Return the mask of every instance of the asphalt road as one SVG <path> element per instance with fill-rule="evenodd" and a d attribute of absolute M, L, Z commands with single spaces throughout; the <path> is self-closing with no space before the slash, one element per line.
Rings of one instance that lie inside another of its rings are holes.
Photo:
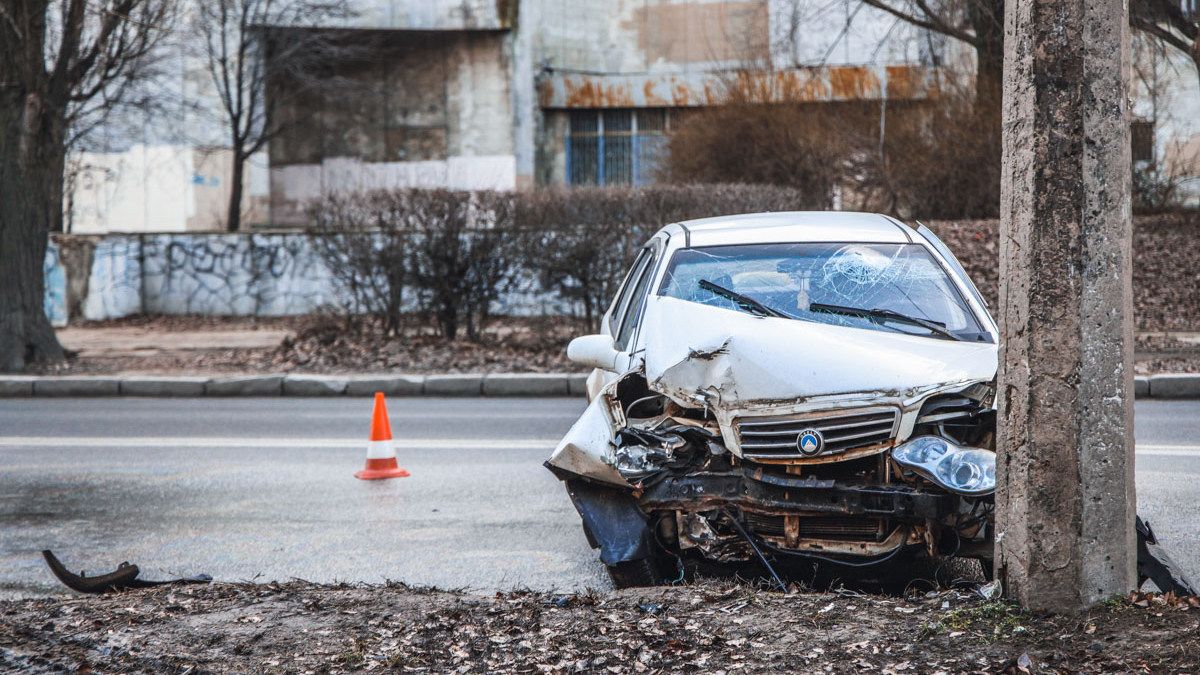
<path fill-rule="evenodd" d="M 393 581 L 481 591 L 519 587 L 566 590 L 608 587 L 607 579 L 579 529 L 578 519 L 559 482 L 540 466 L 554 443 L 584 407 L 575 399 L 395 399 L 388 402 L 402 464 L 412 472 L 412 478 L 367 482 L 351 477 L 362 464 L 371 405 L 369 399 L 113 399 L 0 399 L 0 596 L 60 591 L 44 567 L 38 551 L 51 547 L 70 568 L 102 573 L 125 559 L 140 564 L 145 577 L 206 572 L 221 580 Z M 1148 518 L 1183 566 L 1200 578 L 1200 402 L 1144 402 L 1137 405 L 1139 511 Z"/>

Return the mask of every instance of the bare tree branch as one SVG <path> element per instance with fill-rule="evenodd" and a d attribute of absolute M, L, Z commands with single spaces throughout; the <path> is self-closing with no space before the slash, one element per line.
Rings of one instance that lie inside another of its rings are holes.
<path fill-rule="evenodd" d="M 954 26 L 935 11 L 923 0 L 913 0 L 920 11 L 919 15 L 910 11 L 903 10 L 884 0 L 863 0 L 864 4 L 877 8 L 915 26 L 950 36 L 972 45 L 977 45 L 977 36 Z"/>
<path fill-rule="evenodd" d="M 361 51 L 361 47 L 351 44 L 339 32 L 328 28 L 329 20 L 347 17 L 349 12 L 340 0 L 199 0 L 194 28 L 200 37 L 200 55 L 216 90 L 226 136 L 233 154 L 230 200 L 225 223 L 227 229 L 235 230 L 240 227 L 241 184 L 245 162 L 289 126 L 277 111 L 287 108 L 300 97 L 336 86 L 337 80 L 322 76 L 330 65 Z M 277 83 L 286 83 L 269 91 Z"/>

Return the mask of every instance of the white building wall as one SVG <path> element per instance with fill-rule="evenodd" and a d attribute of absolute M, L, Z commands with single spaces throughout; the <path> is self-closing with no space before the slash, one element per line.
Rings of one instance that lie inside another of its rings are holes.
<path fill-rule="evenodd" d="M 64 227 L 70 233 L 95 234 L 114 232 L 170 232 L 223 230 L 226 217 L 231 169 L 231 151 L 221 149 L 207 150 L 192 146 L 136 144 L 123 152 L 82 152 L 74 154 L 69 161 L 67 195 L 64 205 Z M 247 224 L 265 222 L 268 181 L 265 152 L 248 160 L 244 182 L 243 215 Z"/>

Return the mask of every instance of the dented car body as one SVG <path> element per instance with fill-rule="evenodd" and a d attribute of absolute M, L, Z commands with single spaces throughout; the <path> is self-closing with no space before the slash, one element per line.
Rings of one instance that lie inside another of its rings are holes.
<path fill-rule="evenodd" d="M 645 244 L 604 319 L 602 334 L 576 338 L 567 351 L 572 360 L 595 368 L 588 381 L 589 406 L 553 452 L 546 466 L 565 482 L 588 537 L 619 586 L 655 584 L 682 574 L 688 561 L 726 563 L 791 559 L 854 567 L 877 565 L 903 554 L 978 557 L 990 571 L 995 473 L 993 399 L 999 334 L 982 298 L 951 253 L 931 231 L 881 215 L 838 212 L 801 212 L 732 216 L 679 223 L 664 228 Z"/>

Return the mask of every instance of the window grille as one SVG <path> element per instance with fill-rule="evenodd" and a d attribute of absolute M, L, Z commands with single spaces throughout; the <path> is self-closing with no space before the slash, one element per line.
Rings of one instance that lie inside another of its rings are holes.
<path fill-rule="evenodd" d="M 653 182 L 662 157 L 669 120 L 668 111 L 664 109 L 611 109 L 607 110 L 574 110 L 570 112 L 567 144 L 567 183 L 577 185 L 606 185 L 629 184 L 639 185 Z"/>
<path fill-rule="evenodd" d="M 1153 162 L 1155 155 L 1155 138 L 1153 121 L 1131 121 L 1131 153 L 1133 162 Z"/>

